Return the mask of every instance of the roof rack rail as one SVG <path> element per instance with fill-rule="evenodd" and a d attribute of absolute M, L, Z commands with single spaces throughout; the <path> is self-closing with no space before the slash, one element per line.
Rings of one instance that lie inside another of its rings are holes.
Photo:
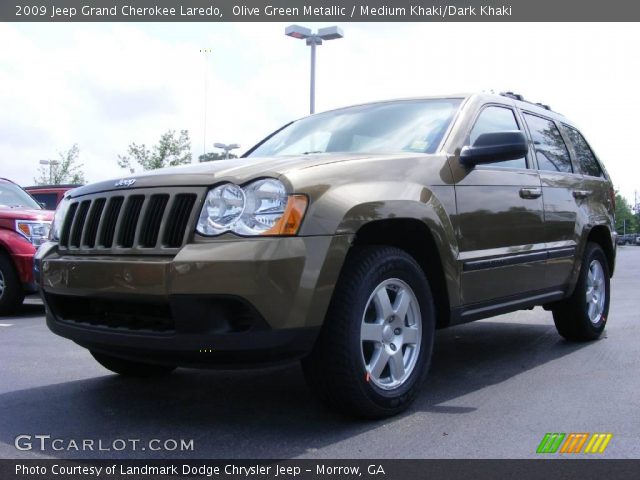
<path fill-rule="evenodd" d="M 530 104 L 535 105 L 547 110 L 552 111 L 551 107 L 547 104 L 540 103 L 536 103 L 525 100 L 523 95 L 519 94 L 509 91 L 505 92 L 501 92 L 500 95 L 506 97 L 511 98 L 515 100 L 522 101 Z"/>
<path fill-rule="evenodd" d="M 551 111 L 551 109 L 549 105 L 541 103 L 534 103 L 537 105 L 547 110 Z"/>
<path fill-rule="evenodd" d="M 524 97 L 520 94 L 517 94 L 513 92 L 509 91 L 505 92 L 500 92 L 500 95 L 506 97 L 521 101 L 524 101 Z"/>

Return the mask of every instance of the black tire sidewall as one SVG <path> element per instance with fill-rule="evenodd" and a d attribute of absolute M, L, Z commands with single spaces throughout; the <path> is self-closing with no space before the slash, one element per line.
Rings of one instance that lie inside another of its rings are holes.
<path fill-rule="evenodd" d="M 427 374 L 432 352 L 435 326 L 435 316 L 432 298 L 428 282 L 421 270 L 412 258 L 400 251 L 394 251 L 382 261 L 377 262 L 369 272 L 365 281 L 360 284 L 354 298 L 353 307 L 349 313 L 349 350 L 355 375 L 355 380 L 366 397 L 378 407 L 391 410 L 401 408 L 411 401 Z M 372 382 L 367 382 L 366 368 L 362 358 L 360 341 L 362 318 L 367 303 L 374 290 L 384 281 L 393 278 L 401 280 L 411 287 L 418 302 L 422 321 L 422 338 L 419 355 L 414 368 L 407 380 L 400 386 L 391 390 L 385 390 L 377 386 Z"/>
<path fill-rule="evenodd" d="M 4 281 L 4 290 L 2 296 L 0 296 L 0 314 L 5 313 L 11 313 L 22 303 L 24 296 L 21 283 L 16 270 L 10 258 L 4 252 L 0 252 L 0 268 Z"/>

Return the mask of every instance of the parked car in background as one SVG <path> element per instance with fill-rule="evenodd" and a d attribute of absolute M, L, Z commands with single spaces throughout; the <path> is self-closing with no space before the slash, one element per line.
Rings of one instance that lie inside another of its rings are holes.
<path fill-rule="evenodd" d="M 617 244 L 620 245 L 631 245 L 638 244 L 639 238 L 640 240 L 640 235 L 636 234 L 625 234 L 623 235 L 619 235 L 617 239 Z"/>
<path fill-rule="evenodd" d="M 58 185 L 44 185 L 30 186 L 23 188 L 33 197 L 47 210 L 55 210 L 67 191 L 82 185 L 80 184 L 62 184 Z"/>
<path fill-rule="evenodd" d="M 33 293 L 37 291 L 33 275 L 33 258 L 38 246 L 45 242 L 48 238 L 53 212 L 45 209 L 18 185 L 9 180 L 0 178 L 0 315 L 8 314 L 15 310 L 22 302 L 26 293 Z"/>

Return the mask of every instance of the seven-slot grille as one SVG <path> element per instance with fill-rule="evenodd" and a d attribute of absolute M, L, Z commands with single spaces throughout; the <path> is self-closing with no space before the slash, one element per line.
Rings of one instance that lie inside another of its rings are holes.
<path fill-rule="evenodd" d="M 168 193 L 155 189 L 120 191 L 97 194 L 79 198 L 70 205 L 61 230 L 59 248 L 68 252 L 107 253 L 113 251 L 119 253 L 132 252 L 149 253 L 153 250 L 177 249 L 183 246 L 187 239 L 189 228 L 193 221 L 194 207 L 199 196 L 197 191 L 187 188 L 178 193 Z"/>

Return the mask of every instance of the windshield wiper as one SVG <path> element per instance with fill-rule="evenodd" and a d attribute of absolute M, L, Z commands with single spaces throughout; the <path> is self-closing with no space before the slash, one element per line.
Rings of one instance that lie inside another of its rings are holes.
<path fill-rule="evenodd" d="M 322 151 L 309 151 L 301 153 L 304 155 L 317 154 L 326 153 Z"/>

